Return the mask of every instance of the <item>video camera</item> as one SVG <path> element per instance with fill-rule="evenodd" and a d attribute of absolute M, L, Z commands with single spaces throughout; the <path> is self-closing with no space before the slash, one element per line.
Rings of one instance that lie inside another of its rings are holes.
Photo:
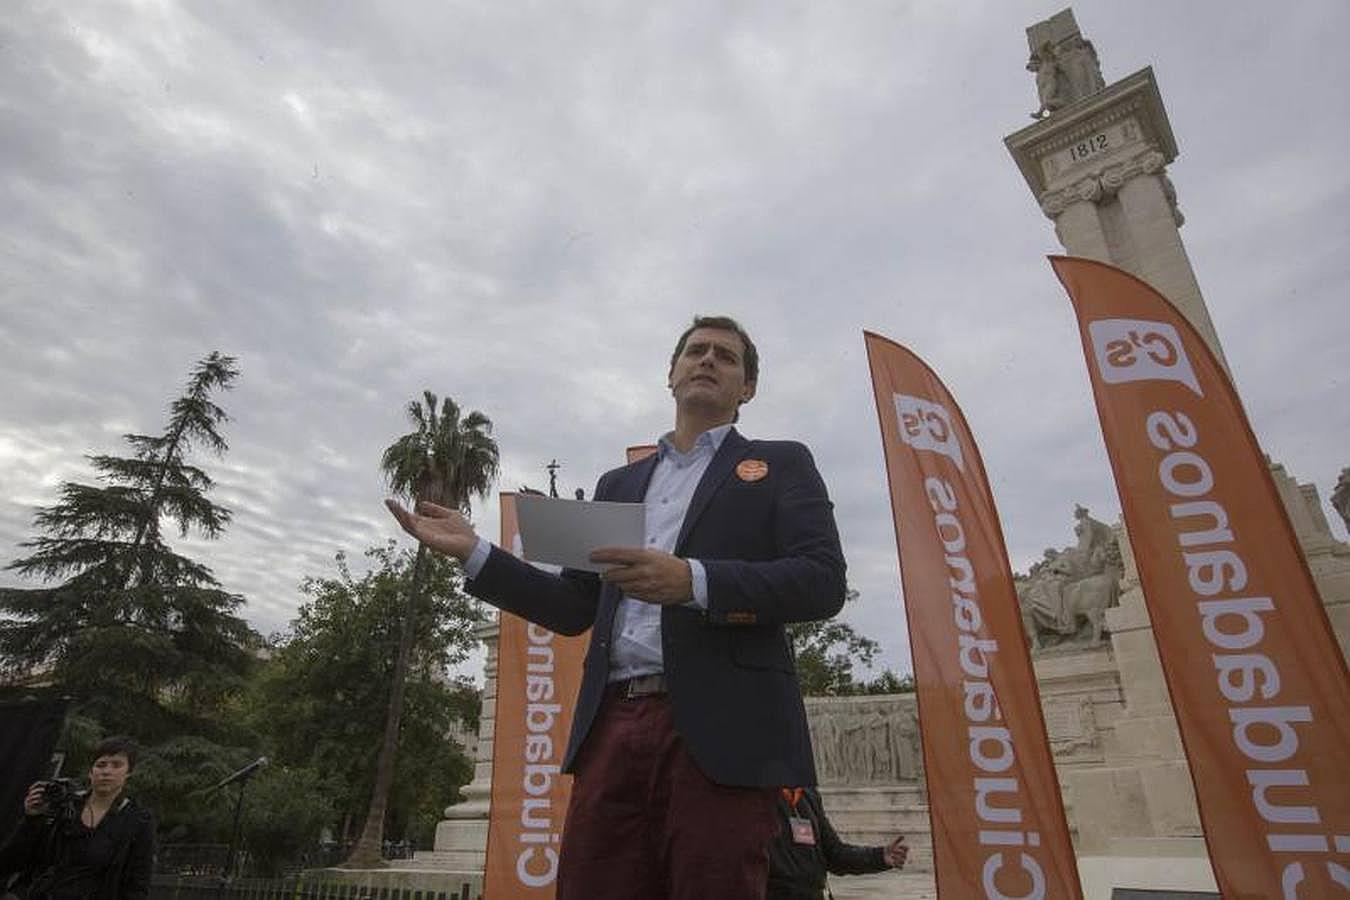
<path fill-rule="evenodd" d="M 82 811 L 84 799 L 87 792 L 76 779 L 60 777 L 42 781 L 42 799 L 41 814 L 49 818 L 70 821 L 78 819 Z"/>

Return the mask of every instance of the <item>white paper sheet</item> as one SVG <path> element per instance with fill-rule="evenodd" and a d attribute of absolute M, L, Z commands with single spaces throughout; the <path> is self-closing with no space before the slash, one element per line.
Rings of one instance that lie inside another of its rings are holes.
<path fill-rule="evenodd" d="M 607 566 L 590 562 L 589 553 L 602 547 L 642 548 L 645 530 L 644 507 L 642 503 L 627 503 L 570 500 L 529 494 L 516 494 L 515 503 L 523 556 L 526 560 L 601 573 Z"/>

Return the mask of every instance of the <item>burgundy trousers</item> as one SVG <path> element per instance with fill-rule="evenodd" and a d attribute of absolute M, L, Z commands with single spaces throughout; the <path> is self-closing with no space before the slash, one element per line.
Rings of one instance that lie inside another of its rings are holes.
<path fill-rule="evenodd" d="M 556 900 L 763 900 L 766 888 L 769 846 L 777 828 L 774 788 L 727 787 L 711 782 L 697 767 L 674 728 L 671 710 L 664 694 L 625 700 L 612 691 L 605 700 L 578 756 L 561 848 Z"/>

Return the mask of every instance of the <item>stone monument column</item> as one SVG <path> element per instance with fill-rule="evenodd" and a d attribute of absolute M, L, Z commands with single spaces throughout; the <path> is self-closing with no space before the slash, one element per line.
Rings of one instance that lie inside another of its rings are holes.
<path fill-rule="evenodd" d="M 1100 183 L 1094 179 L 1085 179 L 1063 193 L 1049 197 L 1042 201 L 1042 210 L 1054 221 L 1057 238 L 1070 255 L 1103 260 L 1110 258 L 1110 249 L 1106 233 L 1099 216 L 1097 205 L 1102 193 Z"/>
<path fill-rule="evenodd" d="M 1152 69 L 1147 67 L 1107 87 L 1077 99 L 1004 140 L 1046 215 L 1055 223 L 1056 236 L 1069 254 L 1107 262 L 1142 278 L 1178 306 L 1226 368 L 1223 352 L 1178 231 L 1184 220 L 1176 204 L 1176 193 L 1165 171 L 1178 152 Z"/>
<path fill-rule="evenodd" d="M 1107 86 L 1101 77 L 1095 50 L 1081 35 L 1070 9 L 1026 29 L 1041 107 L 1032 114 L 1035 123 L 1008 136 L 1004 141 L 1044 214 L 1054 222 L 1056 236 L 1069 254 L 1108 262 L 1144 280 L 1170 300 L 1194 326 L 1227 371 L 1228 366 L 1179 232 L 1183 220 L 1166 168 L 1179 153 L 1154 74 L 1148 66 Z M 1126 709 L 1114 723 L 1102 766 L 1066 773 L 1080 853 L 1149 856 L 1204 853 L 1194 794 L 1127 534 L 1123 528 L 1117 530 L 1124 564 L 1120 605 L 1105 612 Z M 1313 487 L 1299 484 L 1272 462 L 1272 473 L 1344 651 L 1350 644 L 1350 547 L 1332 538 Z"/>
<path fill-rule="evenodd" d="M 1069 254 L 1108 262 L 1145 280 L 1175 303 L 1226 367 L 1223 353 L 1180 236 L 1181 215 L 1165 168 L 1179 153 L 1153 72 L 1148 67 L 1090 92 L 1073 93 L 1037 122 L 1004 139 L 1043 212 L 1054 222 L 1056 236 Z M 1128 541 L 1121 528 L 1124 588 L 1119 605 L 1105 615 L 1126 709 L 1114 726 L 1113 756 L 1104 767 L 1072 773 L 1067 779 L 1076 813 L 1080 849 L 1092 853 L 1109 852 L 1112 838 L 1195 838 L 1201 836 L 1193 791 Z M 1082 40 L 1070 9 L 1028 29 L 1028 44 L 1043 58 L 1055 47 Z"/>

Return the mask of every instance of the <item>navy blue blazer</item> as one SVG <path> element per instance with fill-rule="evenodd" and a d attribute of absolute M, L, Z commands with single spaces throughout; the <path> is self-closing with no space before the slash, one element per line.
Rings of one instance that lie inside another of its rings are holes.
<path fill-rule="evenodd" d="M 716 783 L 737 786 L 814 785 L 815 772 L 805 714 L 784 623 L 830 618 L 841 609 L 845 594 L 845 564 L 826 488 L 806 447 L 798 442 L 749 440 L 730 430 L 694 492 L 674 551 L 677 556 L 699 559 L 707 573 L 708 609 L 665 605 L 662 610 L 663 659 L 675 726 L 702 772 Z M 611 631 L 621 592 L 592 574 L 565 569 L 560 576 L 543 572 L 494 547 L 478 576 L 465 584 L 470 594 L 561 634 L 592 632 L 563 770 L 570 772 L 599 709 L 609 677 Z M 653 456 L 602 475 L 593 497 L 597 500 L 642 502 L 658 458 Z M 758 480 L 742 478 L 736 467 L 744 460 L 762 461 L 768 469 Z"/>

